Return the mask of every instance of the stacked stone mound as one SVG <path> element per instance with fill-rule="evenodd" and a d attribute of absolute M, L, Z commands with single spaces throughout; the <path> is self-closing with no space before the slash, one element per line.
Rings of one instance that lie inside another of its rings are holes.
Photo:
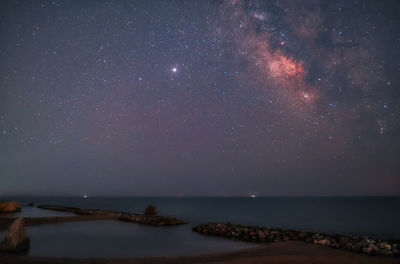
<path fill-rule="evenodd" d="M 29 250 L 30 242 L 30 241 L 29 237 L 28 237 L 24 227 L 24 222 L 23 218 L 17 218 L 11 225 L 6 235 L 3 239 L 0 244 L 0 251 L 11 252 L 18 252 L 25 251 Z"/>
<path fill-rule="evenodd" d="M 155 215 L 146 215 L 130 213 L 114 211 L 97 209 L 83 209 L 72 207 L 68 207 L 53 205 L 39 205 L 38 208 L 44 209 L 61 211 L 68 212 L 72 212 L 79 215 L 105 216 L 114 218 L 118 220 L 148 225 L 161 226 L 172 225 L 187 224 L 187 222 L 185 221 L 170 217 L 161 216 Z"/>
<path fill-rule="evenodd" d="M 203 224 L 193 227 L 193 231 L 207 235 L 220 236 L 232 239 L 236 239 L 246 241 L 262 243 L 288 241 L 303 241 L 307 243 L 312 243 L 320 245 L 343 249 L 355 252 L 363 253 L 371 255 L 383 255 L 400 256 L 400 241 L 394 240 L 388 240 L 388 241 L 372 239 L 365 236 L 355 236 L 333 235 L 284 229 L 275 229 L 268 227 L 263 227 L 239 225 L 228 223 L 209 223 L 207 224 Z"/>
<path fill-rule="evenodd" d="M 0 213 L 4 213 L 17 212 L 21 211 L 21 204 L 17 202 L 11 201 L 0 201 Z"/>
<path fill-rule="evenodd" d="M 155 215 L 157 214 L 157 210 L 155 206 L 151 205 L 147 206 L 147 207 L 145 211 L 145 215 Z"/>

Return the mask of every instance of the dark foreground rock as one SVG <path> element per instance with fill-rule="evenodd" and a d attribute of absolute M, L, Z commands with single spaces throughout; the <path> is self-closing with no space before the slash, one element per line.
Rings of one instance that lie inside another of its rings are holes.
<path fill-rule="evenodd" d="M 147 206 L 147 207 L 145 211 L 145 215 L 155 215 L 157 214 L 157 210 L 155 206 L 151 205 Z"/>
<path fill-rule="evenodd" d="M 0 213 L 4 213 L 17 212 L 21 211 L 21 204 L 17 202 L 11 201 L 0 201 Z"/>
<path fill-rule="evenodd" d="M 307 243 L 311 243 L 330 247 L 343 249 L 354 252 L 363 253 L 370 255 L 381 255 L 400 256 L 400 241 L 396 240 L 388 240 L 388 241 L 372 239 L 366 236 L 356 236 L 334 235 L 325 234 L 284 229 L 275 229 L 268 227 L 264 227 L 240 225 L 228 223 L 210 223 L 206 224 L 203 224 L 193 227 L 192 231 L 207 235 L 218 236 L 246 241 L 264 243 L 291 241 L 303 241 Z"/>
<path fill-rule="evenodd" d="M 11 225 L 6 235 L 3 239 L 0 244 L 0 251 L 11 252 L 21 252 L 29 250 L 30 240 L 25 230 L 23 218 L 17 218 Z"/>
<path fill-rule="evenodd" d="M 55 205 L 39 205 L 38 208 L 52 210 L 67 212 L 71 212 L 80 215 L 104 216 L 111 217 L 118 220 L 136 223 L 148 225 L 161 226 L 187 224 L 188 222 L 171 217 L 160 216 L 156 215 L 147 215 L 131 213 L 122 212 L 106 210 L 96 209 L 84 209 L 72 207 L 59 206 Z"/>

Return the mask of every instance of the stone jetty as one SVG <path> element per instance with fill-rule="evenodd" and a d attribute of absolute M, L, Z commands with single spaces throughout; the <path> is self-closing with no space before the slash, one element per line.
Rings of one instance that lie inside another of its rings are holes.
<path fill-rule="evenodd" d="M 40 205 L 36 207 L 43 209 L 61 211 L 66 212 L 70 212 L 74 213 L 78 215 L 82 215 L 101 216 L 110 217 L 114 219 L 124 221 L 136 223 L 148 225 L 159 226 L 165 226 L 174 225 L 187 224 L 188 222 L 171 217 L 168 217 L 156 215 L 151 215 L 131 213 L 115 211 L 106 210 L 98 209 L 85 209 L 73 207 L 69 207 L 56 205 Z"/>
<path fill-rule="evenodd" d="M 311 243 L 334 248 L 343 249 L 354 252 L 364 253 L 370 255 L 381 255 L 400 256 L 400 241 L 396 240 L 379 240 L 370 238 L 366 236 L 357 236 L 335 235 L 300 231 L 285 229 L 278 229 L 266 227 L 251 226 L 227 223 L 210 223 L 206 224 L 203 224 L 193 227 L 193 231 L 206 235 L 219 236 L 231 239 L 235 239 L 252 242 L 265 243 L 288 241 L 303 241 L 307 243 Z"/>

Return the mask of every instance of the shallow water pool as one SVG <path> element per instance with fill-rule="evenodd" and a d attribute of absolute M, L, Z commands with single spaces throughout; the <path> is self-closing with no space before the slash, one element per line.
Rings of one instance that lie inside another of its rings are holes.
<path fill-rule="evenodd" d="M 222 238 L 204 236 L 191 231 L 191 226 L 187 225 L 167 227 L 155 227 L 110 220 L 99 220 L 99 221 L 64 223 L 40 225 L 27 227 L 27 232 L 31 239 L 31 247 L 28 255 L 53 257 L 96 258 L 152 257 L 175 256 L 185 256 L 205 254 L 225 252 L 255 247 L 255 244 L 229 240 Z M 0 236 L 3 237 L 5 232 L 0 232 Z"/>

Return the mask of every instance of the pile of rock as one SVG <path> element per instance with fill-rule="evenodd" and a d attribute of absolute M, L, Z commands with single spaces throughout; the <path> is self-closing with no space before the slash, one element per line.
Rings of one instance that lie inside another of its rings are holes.
<path fill-rule="evenodd" d="M 106 210 L 96 209 L 84 209 L 72 207 L 59 206 L 55 205 L 39 205 L 38 208 L 44 209 L 61 211 L 66 212 L 71 212 L 80 215 L 106 216 L 109 217 L 114 218 L 118 220 L 137 223 L 142 224 L 158 226 L 175 225 L 184 224 L 188 223 L 185 221 L 170 217 L 161 216 L 155 215 L 139 214 L 122 212 Z M 154 207 L 153 213 L 156 212 L 156 208 Z"/>
<path fill-rule="evenodd" d="M 4 213 L 17 212 L 21 211 L 21 204 L 17 202 L 11 201 L 0 201 L 0 213 Z"/>
<path fill-rule="evenodd" d="M 145 215 L 156 215 L 158 213 L 156 207 L 152 205 L 151 205 L 147 206 L 147 207 L 145 211 Z"/>
<path fill-rule="evenodd" d="M 394 240 L 387 241 L 372 239 L 365 236 L 330 235 L 326 234 L 300 231 L 285 229 L 275 229 L 268 227 L 263 227 L 239 225 L 228 223 L 209 223 L 207 224 L 203 224 L 193 227 L 193 231 L 207 235 L 220 236 L 232 239 L 255 242 L 267 242 L 294 241 L 303 241 L 307 243 L 312 243 L 327 246 L 334 248 L 339 248 L 355 252 L 365 253 L 371 255 L 385 255 L 400 256 L 400 241 Z"/>

